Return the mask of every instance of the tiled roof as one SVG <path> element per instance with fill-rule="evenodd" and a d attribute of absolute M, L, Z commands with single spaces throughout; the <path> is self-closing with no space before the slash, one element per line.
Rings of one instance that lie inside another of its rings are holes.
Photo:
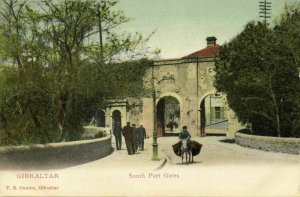
<path fill-rule="evenodd" d="M 218 55 L 219 51 L 219 49 L 220 45 L 216 44 L 214 45 L 208 46 L 205 48 L 198 51 L 192 53 L 188 55 L 183 57 L 184 58 L 188 58 L 205 57 L 214 57 Z"/>

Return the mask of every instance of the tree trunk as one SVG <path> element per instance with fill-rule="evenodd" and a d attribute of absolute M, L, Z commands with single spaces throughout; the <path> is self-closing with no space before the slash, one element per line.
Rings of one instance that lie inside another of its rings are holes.
<path fill-rule="evenodd" d="M 41 129 L 42 126 L 36 114 L 36 112 L 35 114 L 30 106 L 29 109 L 29 110 L 32 118 L 36 127 L 40 129 Z"/>
<path fill-rule="evenodd" d="M 60 91 L 60 100 L 59 117 L 59 123 L 62 127 L 62 130 L 66 121 L 67 115 L 67 103 L 69 95 L 68 91 L 67 90 L 65 91 L 61 90 L 63 91 Z"/>
<path fill-rule="evenodd" d="M 273 93 L 272 82 L 272 78 L 270 75 L 269 84 L 270 92 L 272 100 L 275 113 L 275 121 L 277 136 L 280 137 L 281 137 L 280 122 L 279 110 L 278 105 L 276 101 L 276 96 L 274 92 Z"/>

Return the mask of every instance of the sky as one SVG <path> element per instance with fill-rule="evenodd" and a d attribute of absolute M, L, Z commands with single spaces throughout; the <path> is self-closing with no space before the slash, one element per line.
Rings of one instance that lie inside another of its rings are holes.
<path fill-rule="evenodd" d="M 116 8 L 122 10 L 126 16 L 134 19 L 128 23 L 124 24 L 122 28 L 129 32 L 138 32 L 145 36 L 149 35 L 151 32 L 156 31 L 147 44 L 152 50 L 157 48 L 161 50 L 160 59 L 166 59 L 179 58 L 206 47 L 206 37 L 214 35 L 217 39 L 217 43 L 221 45 L 226 42 L 228 42 L 235 36 L 242 31 L 247 22 L 261 20 L 259 17 L 259 2 L 264 0 L 120 0 Z M 290 4 L 298 0 L 268 0 L 272 2 L 272 17 L 270 22 L 279 17 L 284 10 L 285 3 Z"/>

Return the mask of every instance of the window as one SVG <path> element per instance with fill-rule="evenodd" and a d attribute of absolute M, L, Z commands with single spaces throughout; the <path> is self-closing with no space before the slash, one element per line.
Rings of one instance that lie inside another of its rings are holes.
<path fill-rule="evenodd" d="M 221 119 L 221 107 L 215 107 L 215 118 L 217 119 Z"/>

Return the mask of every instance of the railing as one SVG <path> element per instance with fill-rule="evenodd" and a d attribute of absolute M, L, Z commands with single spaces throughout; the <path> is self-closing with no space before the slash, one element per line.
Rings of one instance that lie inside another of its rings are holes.
<path fill-rule="evenodd" d="M 208 124 L 204 125 L 206 126 L 209 126 L 219 124 L 224 122 L 228 122 L 228 119 L 224 120 L 221 121 Z"/>

